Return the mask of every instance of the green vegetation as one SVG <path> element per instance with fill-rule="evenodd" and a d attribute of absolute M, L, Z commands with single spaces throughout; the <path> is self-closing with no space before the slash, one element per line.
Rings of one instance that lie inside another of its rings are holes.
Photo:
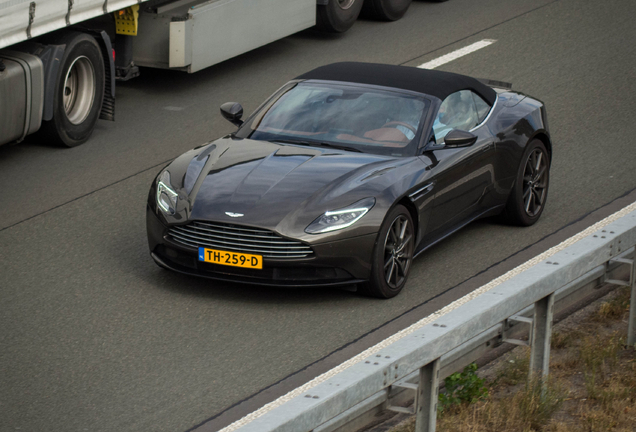
<path fill-rule="evenodd" d="M 459 373 L 454 373 L 445 379 L 445 391 L 439 394 L 438 410 L 442 411 L 446 408 L 455 405 L 459 405 L 463 403 L 473 403 L 488 396 L 488 390 L 485 385 L 485 380 L 481 378 L 476 374 L 477 366 L 474 362 L 464 368 L 463 372 Z"/>

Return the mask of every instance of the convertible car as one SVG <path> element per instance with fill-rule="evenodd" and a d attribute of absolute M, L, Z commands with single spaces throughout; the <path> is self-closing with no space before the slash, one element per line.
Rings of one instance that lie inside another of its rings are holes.
<path fill-rule="evenodd" d="M 538 100 L 511 90 L 508 84 L 449 73 L 402 66 L 361 63 L 338 63 L 316 68 L 285 84 L 244 121 L 239 103 L 222 104 L 221 114 L 238 127 L 236 132 L 188 151 L 163 168 L 151 185 L 147 208 L 147 228 L 151 257 L 162 267 L 191 275 L 252 284 L 296 286 L 356 284 L 360 292 L 382 298 L 394 297 L 405 287 L 413 259 L 421 252 L 477 218 L 501 214 L 506 222 L 523 226 L 533 225 L 546 206 L 552 148 L 544 105 Z"/>

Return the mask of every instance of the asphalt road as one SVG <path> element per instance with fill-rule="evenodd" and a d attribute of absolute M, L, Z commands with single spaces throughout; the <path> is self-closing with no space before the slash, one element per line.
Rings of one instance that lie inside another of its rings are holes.
<path fill-rule="evenodd" d="M 217 429 L 310 378 L 502 272 L 519 260 L 545 249 L 567 233 L 592 222 L 627 200 L 613 201 L 635 189 L 636 71 L 636 3 L 631 0 L 453 0 L 443 3 L 414 2 L 406 17 L 397 23 L 358 22 L 350 32 L 336 37 L 306 31 L 192 75 L 144 69 L 141 77 L 117 88 L 117 123 L 100 122 L 90 142 L 74 149 L 61 149 L 30 142 L 0 148 L 0 367 L 0 431 L 176 431 Z M 491 220 L 477 222 L 417 258 L 404 293 L 388 302 L 364 298 L 347 291 L 326 289 L 287 290 L 215 283 L 160 270 L 149 257 L 145 237 L 145 203 L 150 182 L 163 164 L 187 149 L 231 131 L 233 127 L 219 116 L 218 107 L 229 99 L 241 102 L 248 113 L 285 81 L 321 64 L 351 60 L 417 65 L 482 39 L 496 39 L 495 44 L 445 65 L 439 69 L 512 82 L 515 88 L 546 102 L 554 146 L 549 203 L 538 225 L 524 229 L 502 226 Z"/>

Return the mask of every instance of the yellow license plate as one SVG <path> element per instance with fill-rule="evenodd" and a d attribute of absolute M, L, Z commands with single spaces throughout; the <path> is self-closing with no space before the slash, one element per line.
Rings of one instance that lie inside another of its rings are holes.
<path fill-rule="evenodd" d="M 240 267 L 258 269 L 262 269 L 262 262 L 263 264 L 262 256 L 249 254 L 217 250 L 199 247 L 199 261 L 207 262 L 216 264 Z"/>

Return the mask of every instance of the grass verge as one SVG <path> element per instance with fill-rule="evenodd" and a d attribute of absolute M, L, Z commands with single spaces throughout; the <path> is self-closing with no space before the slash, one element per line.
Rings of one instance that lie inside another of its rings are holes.
<path fill-rule="evenodd" d="M 599 303 L 588 317 L 567 330 L 553 332 L 549 382 L 543 396 L 538 382 L 528 381 L 529 348 L 517 348 L 508 355 L 498 360 L 494 368 L 497 372 L 488 381 L 479 381 L 483 386 L 482 397 L 442 404 L 444 408 L 438 413 L 437 432 L 531 432 L 535 431 L 556 432 L 636 432 L 636 349 L 625 345 L 630 292 L 628 288 L 620 288 L 610 295 L 608 300 Z M 411 417 L 394 428 L 389 432 L 415 432 L 415 419 Z M 462 382 L 475 382 L 473 378 L 464 377 Z M 456 374 L 456 382 L 461 375 Z M 447 396 L 441 398 L 448 401 Z"/>

